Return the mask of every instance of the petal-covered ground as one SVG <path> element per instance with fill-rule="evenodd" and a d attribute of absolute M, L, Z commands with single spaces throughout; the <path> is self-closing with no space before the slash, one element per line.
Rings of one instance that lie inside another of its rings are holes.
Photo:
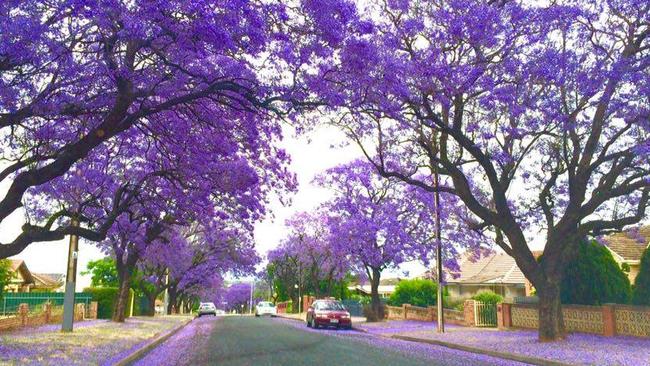
<path fill-rule="evenodd" d="M 148 366 L 152 365 L 161 366 L 172 366 L 189 365 L 196 351 L 204 347 L 216 322 L 213 317 L 203 316 L 205 317 L 195 319 L 160 345 L 134 364 L 136 366 Z"/>
<path fill-rule="evenodd" d="M 358 326 L 370 330 L 366 333 L 362 332 L 346 330 L 339 330 L 331 328 L 323 329 L 317 329 L 307 328 L 304 322 L 300 322 L 288 319 L 276 318 L 276 321 L 284 323 L 301 329 L 305 331 L 321 333 L 337 337 L 348 337 L 374 346 L 380 348 L 384 348 L 410 355 L 415 353 L 419 356 L 430 360 L 434 362 L 444 359 L 447 364 L 456 364 L 460 366 L 479 364 L 491 364 L 503 366 L 521 366 L 527 364 L 502 359 L 484 355 L 476 354 L 434 345 L 412 342 L 389 338 L 379 334 L 388 334 L 398 329 L 402 330 L 400 331 L 426 328 L 429 329 L 436 324 L 429 322 L 405 321 L 392 321 L 377 323 L 369 323 Z"/>
<path fill-rule="evenodd" d="M 606 366 L 650 366 L 650 339 L 627 337 L 608 337 L 586 334 L 570 334 L 565 341 L 550 343 L 540 343 L 537 338 L 537 331 L 521 330 L 501 331 L 496 329 L 476 328 L 453 326 L 447 326 L 446 333 L 442 334 L 435 333 L 435 323 L 429 322 L 406 321 L 388 322 L 360 325 L 365 329 L 376 334 L 383 334 L 387 336 L 398 335 L 436 340 L 494 351 L 511 353 L 579 365 Z"/>
<path fill-rule="evenodd" d="M 60 333 L 60 325 L 50 325 L 14 332 L 0 333 L 0 364 L 23 365 L 110 365 L 148 343 L 154 336 L 167 332 L 186 321 L 187 317 L 176 316 L 172 317 L 139 317 L 127 319 L 125 323 L 120 324 L 102 320 L 81 322 L 76 324 L 73 333 Z"/>

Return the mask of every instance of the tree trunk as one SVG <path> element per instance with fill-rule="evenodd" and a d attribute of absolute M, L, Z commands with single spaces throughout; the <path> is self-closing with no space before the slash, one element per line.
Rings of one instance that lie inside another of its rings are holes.
<path fill-rule="evenodd" d="M 372 271 L 372 277 L 370 278 L 371 286 L 371 312 L 369 321 L 381 321 L 384 316 L 381 301 L 379 294 L 378 289 L 380 282 L 381 273 L 379 269 L 373 268 Z"/>
<path fill-rule="evenodd" d="M 125 322 L 125 313 L 128 305 L 129 299 L 129 295 L 131 272 L 127 269 L 118 270 L 119 282 L 119 287 L 118 294 L 112 317 L 112 321 L 117 322 Z"/>
<path fill-rule="evenodd" d="M 539 300 L 539 330 L 538 337 L 541 342 L 550 342 L 565 339 L 566 333 L 563 318 L 560 293 L 560 285 L 559 281 L 549 281 L 545 284 L 537 289 Z"/>

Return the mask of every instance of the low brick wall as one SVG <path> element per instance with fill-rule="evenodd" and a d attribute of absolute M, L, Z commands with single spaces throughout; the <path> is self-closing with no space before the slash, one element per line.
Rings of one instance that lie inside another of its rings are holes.
<path fill-rule="evenodd" d="M 650 337 L 650 307 L 640 307 L 612 304 L 608 304 L 601 306 L 563 305 L 563 316 L 567 331 L 595 334 L 610 336 L 621 335 L 643 337 Z M 539 325 L 539 317 L 537 305 L 531 304 L 500 304 L 498 310 L 499 328 L 514 328 L 537 329 Z"/>
<path fill-rule="evenodd" d="M 389 320 L 409 320 L 430 321 L 432 322 L 437 320 L 437 308 L 433 306 L 425 307 L 420 307 L 407 304 L 398 307 L 394 306 L 386 306 L 385 318 Z M 466 325 L 464 313 L 461 311 L 449 309 L 444 309 L 444 315 L 445 323 L 462 325 Z"/>
<path fill-rule="evenodd" d="M 0 319 L 0 331 L 11 330 L 26 327 L 33 327 L 48 324 L 52 324 L 61 323 L 63 318 L 63 307 L 53 307 L 47 303 L 42 306 L 41 311 L 30 311 L 28 304 L 20 304 L 16 315 L 8 318 Z M 97 302 L 92 302 L 88 308 L 83 304 L 75 304 L 74 321 L 81 321 L 85 319 L 97 319 Z"/>

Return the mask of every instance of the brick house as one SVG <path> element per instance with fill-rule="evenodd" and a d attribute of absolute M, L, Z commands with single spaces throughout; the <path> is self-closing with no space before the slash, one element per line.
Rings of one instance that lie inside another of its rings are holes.
<path fill-rule="evenodd" d="M 604 238 L 604 244 L 612 254 L 616 262 L 621 266 L 629 266 L 628 277 L 633 284 L 639 270 L 641 257 L 644 251 L 650 244 L 650 225 L 644 225 L 638 231 L 638 235 L 634 234 L 628 231 L 613 234 Z"/>

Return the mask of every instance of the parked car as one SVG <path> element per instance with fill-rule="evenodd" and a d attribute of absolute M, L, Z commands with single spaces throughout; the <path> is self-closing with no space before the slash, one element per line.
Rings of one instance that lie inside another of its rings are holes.
<path fill-rule="evenodd" d="M 332 300 L 315 300 L 307 311 L 306 318 L 307 326 L 315 328 L 324 327 L 332 327 L 348 329 L 352 328 L 351 318 L 350 314 L 340 301 Z"/>
<path fill-rule="evenodd" d="M 198 310 L 198 317 L 200 317 L 203 315 L 210 315 L 216 316 L 217 314 L 217 310 L 213 302 L 207 302 L 205 303 L 200 303 Z"/>
<path fill-rule="evenodd" d="M 256 305 L 255 312 L 255 316 L 269 315 L 274 318 L 277 314 L 277 310 L 274 304 L 270 302 L 268 302 L 262 301 L 264 302 L 260 302 Z"/>

